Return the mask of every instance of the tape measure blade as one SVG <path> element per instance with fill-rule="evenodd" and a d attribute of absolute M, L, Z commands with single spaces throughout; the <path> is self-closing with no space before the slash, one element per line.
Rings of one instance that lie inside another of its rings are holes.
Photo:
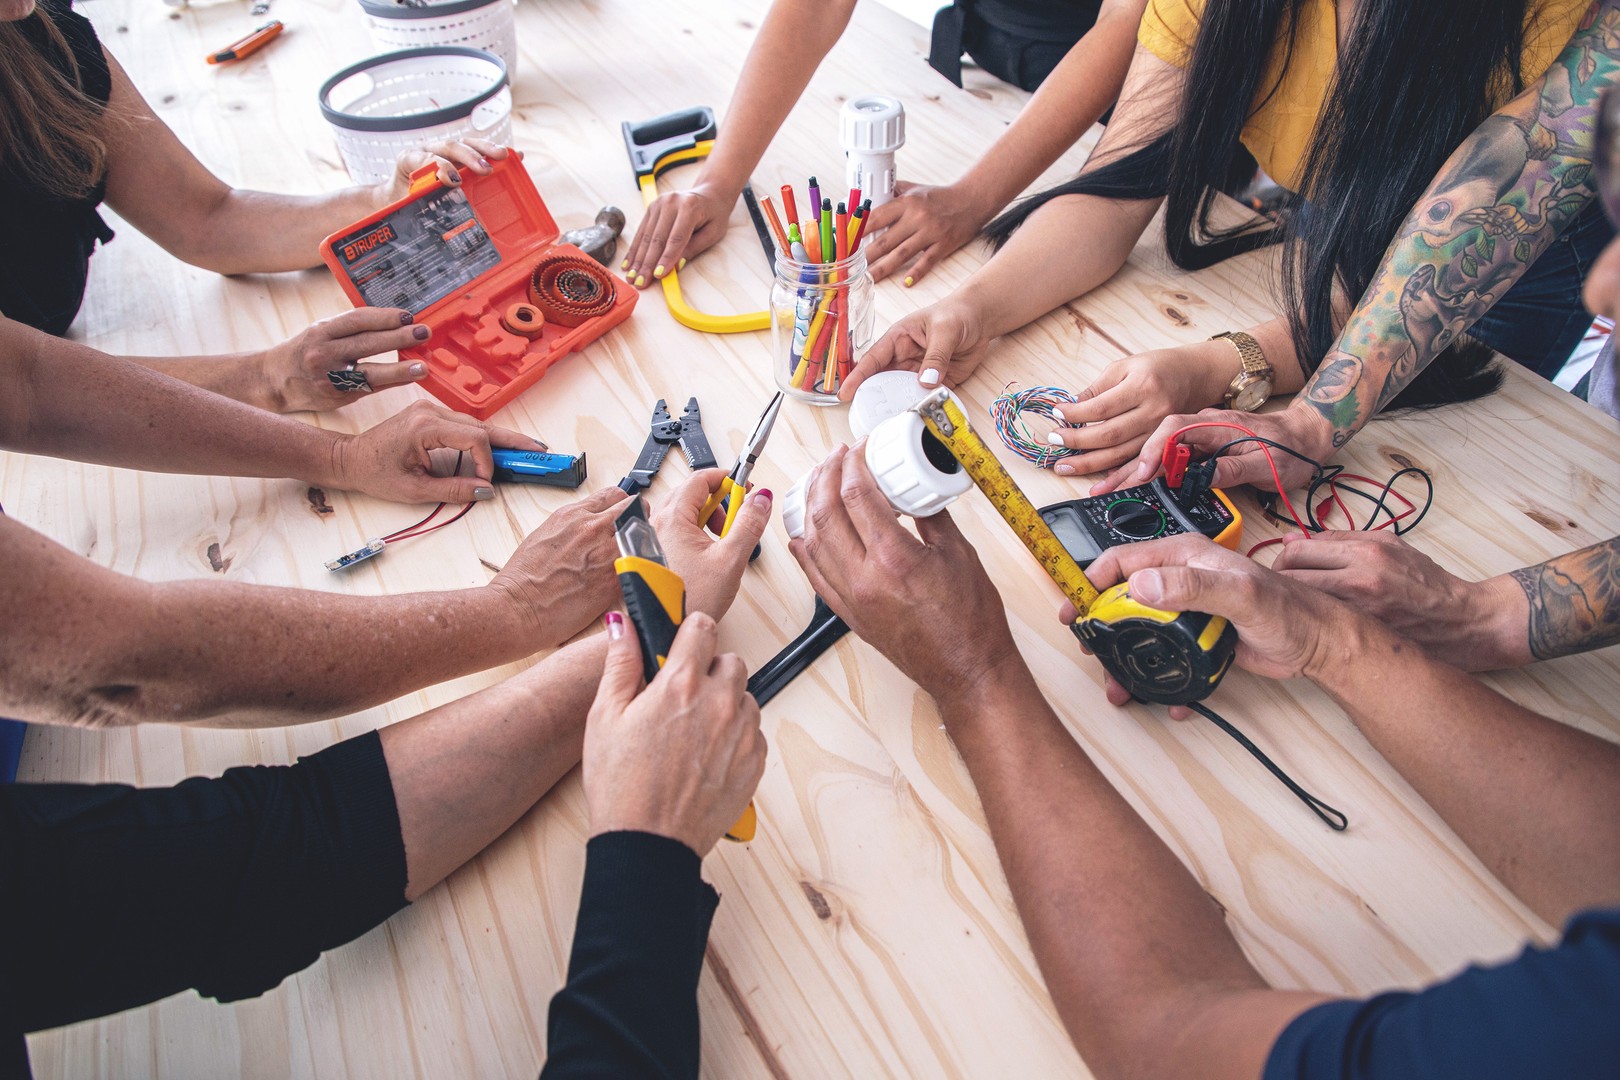
<path fill-rule="evenodd" d="M 973 430 L 959 407 L 942 391 L 918 404 L 918 409 L 932 434 L 946 446 L 1045 571 L 1082 613 L 1099 596 L 1097 591 L 1005 468 Z"/>

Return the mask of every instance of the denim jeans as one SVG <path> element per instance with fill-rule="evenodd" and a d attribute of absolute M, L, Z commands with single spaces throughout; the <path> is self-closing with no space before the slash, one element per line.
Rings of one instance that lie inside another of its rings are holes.
<path fill-rule="evenodd" d="M 1473 337 L 1543 378 L 1552 379 L 1561 369 L 1593 321 L 1581 300 L 1584 279 L 1604 247 L 1614 238 L 1615 232 L 1598 201 L 1594 199 L 1548 250 L 1537 259 L 1514 286 L 1468 331 Z"/>

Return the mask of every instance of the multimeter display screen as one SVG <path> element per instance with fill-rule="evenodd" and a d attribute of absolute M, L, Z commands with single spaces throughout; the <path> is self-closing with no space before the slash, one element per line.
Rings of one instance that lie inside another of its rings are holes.
<path fill-rule="evenodd" d="M 384 218 L 346 235 L 331 246 L 365 303 L 370 306 L 401 308 L 416 314 L 500 264 L 501 259 L 491 239 L 477 219 L 462 189 L 451 189 L 412 202 Z"/>
<path fill-rule="evenodd" d="M 1042 509 L 1040 513 L 1071 557 L 1083 567 L 1100 555 L 1101 550 L 1086 530 L 1079 511 L 1070 504 L 1060 504 Z"/>
<path fill-rule="evenodd" d="M 1192 496 L 1165 488 L 1159 479 L 1149 483 L 1103 495 L 1044 506 L 1038 511 L 1071 556 L 1084 569 L 1109 547 L 1184 533 L 1201 533 L 1214 539 L 1223 535 L 1238 519 L 1214 491 Z"/>

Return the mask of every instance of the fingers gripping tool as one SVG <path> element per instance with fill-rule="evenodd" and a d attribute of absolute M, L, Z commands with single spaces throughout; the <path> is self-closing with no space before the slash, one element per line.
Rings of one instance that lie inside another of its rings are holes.
<path fill-rule="evenodd" d="M 634 497 L 616 521 L 615 534 L 620 556 L 614 564 L 629 619 L 636 632 L 641 651 L 644 678 L 650 684 L 667 661 L 673 642 L 686 613 L 684 580 L 671 569 L 646 512 L 643 498 Z M 757 822 L 752 800 L 740 819 L 725 833 L 727 839 L 746 843 L 754 838 Z"/>
<path fill-rule="evenodd" d="M 1167 612 L 1150 607 L 1132 597 L 1126 582 L 1099 593 L 1038 511 L 968 423 L 963 411 L 945 390 L 935 391 L 915 406 L 932 436 L 943 443 L 1080 613 L 1070 628 L 1106 669 L 1136 700 L 1180 706 L 1201 700 L 1214 691 L 1233 661 L 1237 632 L 1225 618 L 1200 612 Z"/>

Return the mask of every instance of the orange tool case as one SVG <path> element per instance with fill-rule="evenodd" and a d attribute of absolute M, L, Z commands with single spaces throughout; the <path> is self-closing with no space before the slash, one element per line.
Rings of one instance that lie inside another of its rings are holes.
<path fill-rule="evenodd" d="M 415 322 L 433 330 L 428 343 L 400 351 L 401 361 L 425 361 L 429 370 L 421 385 L 450 407 L 484 420 L 538 381 L 557 360 L 589 343 L 630 316 L 638 295 L 627 283 L 603 271 L 600 277 L 611 284 L 614 299 L 604 312 L 571 327 L 548 319 L 538 334 L 512 332 L 501 317 L 516 305 L 531 305 L 530 278 L 540 260 L 572 255 L 602 270 L 577 247 L 558 243 L 559 229 L 522 164 L 520 154 L 514 150 L 484 177 L 462 169 L 463 183 L 456 188 L 439 183 L 431 166 L 414 173 L 407 197 L 328 237 L 321 245 L 321 256 L 355 306 L 398 307 L 412 312 Z"/>

